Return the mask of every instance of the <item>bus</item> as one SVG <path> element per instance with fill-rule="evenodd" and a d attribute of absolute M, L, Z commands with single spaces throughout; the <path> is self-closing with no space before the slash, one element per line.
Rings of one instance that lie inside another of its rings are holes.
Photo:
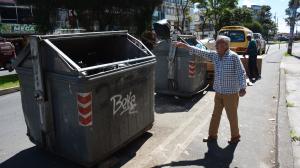
<path fill-rule="evenodd" d="M 244 54 L 246 51 L 249 42 L 246 37 L 249 35 L 253 36 L 253 32 L 249 29 L 245 27 L 241 26 L 225 26 L 220 30 L 218 34 L 221 35 L 227 36 L 231 39 L 230 48 L 233 52 L 234 51 L 239 54 Z"/>

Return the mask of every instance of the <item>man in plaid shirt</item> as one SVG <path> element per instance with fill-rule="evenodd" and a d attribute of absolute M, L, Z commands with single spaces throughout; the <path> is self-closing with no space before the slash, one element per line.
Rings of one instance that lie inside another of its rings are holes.
<path fill-rule="evenodd" d="M 183 48 L 189 50 L 191 55 L 197 55 L 212 61 L 214 64 L 215 78 L 213 87 L 216 93 L 214 100 L 215 103 L 209 129 L 209 137 L 204 139 L 204 142 L 212 141 L 217 139 L 218 130 L 223 109 L 225 108 L 230 125 L 231 131 L 231 139 L 228 143 L 238 143 L 240 139 L 237 110 L 239 101 L 239 97 L 243 97 L 246 93 L 246 73 L 238 55 L 234 52 L 229 49 L 230 38 L 225 36 L 218 36 L 216 42 L 216 48 L 217 52 L 204 50 L 191 46 L 181 42 L 176 42 L 176 46 L 179 48 Z"/>

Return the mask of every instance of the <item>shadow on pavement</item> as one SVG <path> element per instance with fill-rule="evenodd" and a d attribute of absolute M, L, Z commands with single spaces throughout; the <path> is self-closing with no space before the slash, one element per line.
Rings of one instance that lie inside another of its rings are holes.
<path fill-rule="evenodd" d="M 201 98 L 205 95 L 202 91 L 201 93 L 197 94 L 190 98 L 185 98 L 173 96 L 165 95 L 161 94 L 157 94 L 155 97 L 155 112 L 158 113 L 162 114 L 163 113 L 169 113 L 184 112 L 188 112 Z"/>
<path fill-rule="evenodd" d="M 192 160 L 188 160 L 173 162 L 166 164 L 156 166 L 152 168 L 161 168 L 169 166 L 171 167 L 184 166 L 202 166 L 206 168 L 229 168 L 232 161 L 234 157 L 234 152 L 237 146 L 237 144 L 228 145 L 228 146 L 224 148 L 220 148 L 216 140 L 215 142 L 211 142 L 207 143 L 208 149 L 209 150 L 205 153 L 205 157 L 202 159 Z"/>
<path fill-rule="evenodd" d="M 295 55 L 291 55 L 294 57 L 298 59 L 300 59 L 300 56 Z"/>
<path fill-rule="evenodd" d="M 9 159 L 5 161 L 1 164 L 0 165 L 1 168 L 28 168 L 41 168 L 39 167 L 48 168 L 81 168 L 80 166 L 73 163 L 62 158 L 58 156 L 56 156 L 50 153 L 40 149 L 37 147 L 31 147 L 20 152 Z"/>
<path fill-rule="evenodd" d="M 20 152 L 9 159 L 0 164 L 0 168 L 84 168 L 84 167 L 68 160 L 45 151 L 37 147 L 31 147 Z M 103 167 L 107 168 L 112 167 L 120 167 L 126 163 L 134 157 L 139 149 L 153 134 L 146 132 L 138 138 L 130 143 L 125 147 L 121 149 L 111 156 L 105 160 L 99 163 L 99 165 L 94 166 L 94 168 Z"/>
<path fill-rule="evenodd" d="M 139 138 L 135 140 L 130 143 L 125 147 L 117 152 L 112 156 L 113 158 L 117 159 L 117 163 L 111 167 L 116 168 L 117 168 L 121 167 L 129 161 L 136 156 L 136 153 L 147 140 L 152 137 L 152 134 L 148 132 L 147 132 L 144 134 Z"/>

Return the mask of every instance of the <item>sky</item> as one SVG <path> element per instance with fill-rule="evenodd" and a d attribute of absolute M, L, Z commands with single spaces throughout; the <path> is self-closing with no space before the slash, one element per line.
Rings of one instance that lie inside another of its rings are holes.
<path fill-rule="evenodd" d="M 284 20 L 285 17 L 286 19 L 285 9 L 288 8 L 288 4 L 289 0 L 239 0 L 239 6 L 246 5 L 250 7 L 252 5 L 270 5 L 272 14 L 273 20 L 276 13 L 276 17 L 278 17 L 278 32 L 289 32 L 289 27 Z"/>

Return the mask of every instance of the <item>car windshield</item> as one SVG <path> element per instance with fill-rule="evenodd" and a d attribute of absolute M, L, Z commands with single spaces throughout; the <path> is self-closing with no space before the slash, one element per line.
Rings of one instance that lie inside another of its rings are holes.
<path fill-rule="evenodd" d="M 254 38 L 255 39 L 259 39 L 259 37 L 260 39 L 259 34 L 253 34 Z"/>
<path fill-rule="evenodd" d="M 228 36 L 231 40 L 231 42 L 244 42 L 245 40 L 245 35 L 243 31 L 235 30 L 223 30 L 225 31 L 220 31 L 219 35 L 221 35 Z"/>
<path fill-rule="evenodd" d="M 207 48 L 201 43 L 199 43 L 195 46 L 198 48 L 205 50 L 207 50 Z"/>

